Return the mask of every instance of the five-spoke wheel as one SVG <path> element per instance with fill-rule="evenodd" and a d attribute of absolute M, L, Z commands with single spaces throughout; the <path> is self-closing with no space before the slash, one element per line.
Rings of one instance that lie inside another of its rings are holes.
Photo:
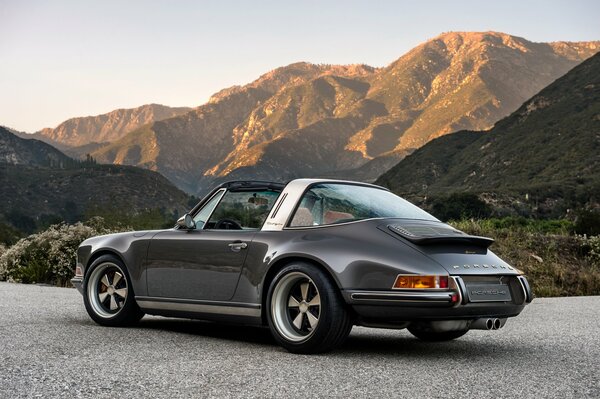
<path fill-rule="evenodd" d="M 279 333 L 291 341 L 299 342 L 305 339 L 314 332 L 318 324 L 320 314 L 321 304 L 319 292 L 314 283 L 306 274 L 299 272 L 294 272 L 286 275 L 279 281 L 273 293 L 272 308 L 272 312 L 274 316 L 274 323 Z"/>
<path fill-rule="evenodd" d="M 130 324 L 139 320 L 143 314 L 133 299 L 132 290 L 127 272 L 121 261 L 109 254 L 98 258 L 89 266 L 84 282 L 84 301 L 86 309 L 92 318 L 100 324 L 112 326 Z"/>
<path fill-rule="evenodd" d="M 343 342 L 352 328 L 352 320 L 345 304 L 336 287 L 325 273 L 313 265 L 304 263 L 295 263 L 284 267 L 275 277 L 271 283 L 267 299 L 267 318 L 274 337 L 288 350 L 298 353 L 315 353 L 327 351 L 335 348 Z"/>
<path fill-rule="evenodd" d="M 127 287 L 127 282 L 123 275 L 123 271 L 117 265 L 107 262 L 100 265 L 93 270 L 89 277 L 88 288 L 88 295 L 91 301 L 91 305 L 98 314 L 107 317 L 111 317 L 117 313 L 122 309 L 127 297 L 128 288 Z"/>

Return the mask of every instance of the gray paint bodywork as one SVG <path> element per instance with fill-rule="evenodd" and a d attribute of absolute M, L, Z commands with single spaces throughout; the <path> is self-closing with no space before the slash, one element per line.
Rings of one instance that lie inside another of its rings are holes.
<path fill-rule="evenodd" d="M 408 321 L 516 316 L 531 299 L 531 292 L 520 281 L 518 272 L 488 249 L 467 240 L 457 240 L 427 245 L 416 244 L 389 229 L 389 225 L 407 222 L 403 219 L 371 219 L 318 227 L 292 228 L 285 227 L 303 192 L 313 184 L 322 181 L 301 179 L 287 184 L 279 198 L 286 198 L 283 204 L 276 202 L 262 229 L 255 231 L 225 230 L 187 230 L 179 228 L 153 231 L 123 233 L 91 238 L 83 242 L 77 251 L 77 265 L 85 272 L 94 259 L 107 252 L 119 257 L 126 266 L 138 304 L 146 313 L 260 324 L 264 323 L 265 291 L 276 269 L 290 262 L 299 261 L 310 262 L 324 270 L 339 288 L 345 301 L 355 310 L 357 324 L 399 326 Z M 450 290 L 420 291 L 418 299 L 391 288 L 398 274 L 450 275 L 462 285 Z M 503 279 L 512 292 L 511 302 L 469 303 L 465 282 L 487 279 Z M 247 248 L 235 252 L 227 245 L 233 242 L 247 243 Z M 440 222 L 410 220 L 412 224 L 430 224 L 446 226 Z M 461 303 L 450 302 L 451 294 L 458 290 Z M 196 213 L 212 194 L 208 194 L 191 212 Z M 81 289 L 82 279 L 75 278 L 73 283 Z M 241 188 L 224 185 L 233 191 Z"/>

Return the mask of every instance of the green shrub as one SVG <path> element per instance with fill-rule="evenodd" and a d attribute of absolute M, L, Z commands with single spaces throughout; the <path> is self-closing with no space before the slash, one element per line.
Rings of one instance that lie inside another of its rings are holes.
<path fill-rule="evenodd" d="M 46 283 L 64 286 L 69 284 L 70 277 L 72 278 L 75 265 L 76 250 L 81 242 L 89 237 L 126 230 L 122 228 L 107 228 L 102 218 L 93 218 L 84 224 L 78 223 L 71 225 L 63 223 L 50 226 L 47 230 L 29 236 L 20 240 L 14 245 L 3 252 L 0 256 L 0 280 L 6 280 L 25 283 Z"/>
<path fill-rule="evenodd" d="M 454 193 L 447 196 L 438 197 L 431 199 L 427 207 L 435 217 L 443 221 L 463 219 L 474 218 L 485 218 L 491 215 L 492 209 L 474 193 Z"/>
<path fill-rule="evenodd" d="M 582 243 L 582 247 L 584 254 L 588 257 L 590 261 L 600 266 L 600 236 L 594 236 L 590 237 L 584 236 L 579 237 Z"/>
<path fill-rule="evenodd" d="M 11 226 L 5 223 L 0 222 L 0 244 L 7 245 L 11 245 L 18 241 L 22 236 L 21 232 L 20 232 Z"/>
<path fill-rule="evenodd" d="M 579 234 L 585 235 L 594 236 L 600 235 L 600 212 L 596 210 L 582 210 L 577 213 L 577 217 L 576 222 L 574 227 L 575 231 Z"/>
<path fill-rule="evenodd" d="M 129 226 L 136 230 L 144 230 L 168 228 L 173 227 L 179 216 L 176 210 L 168 211 L 164 209 L 149 209 L 133 213 L 127 211 L 110 208 L 92 208 L 87 213 L 88 217 L 101 217 L 104 221 L 104 225 L 109 228 L 114 228 L 118 229 L 124 225 Z"/>
<path fill-rule="evenodd" d="M 536 219 L 519 216 L 508 216 L 510 217 L 498 218 L 459 220 L 453 221 L 450 223 L 462 230 L 477 229 L 483 231 L 495 232 L 498 231 L 510 230 L 514 231 L 516 230 L 534 233 L 556 234 L 565 235 L 571 234 L 574 230 L 574 223 L 568 220 L 562 219 L 556 220 Z"/>

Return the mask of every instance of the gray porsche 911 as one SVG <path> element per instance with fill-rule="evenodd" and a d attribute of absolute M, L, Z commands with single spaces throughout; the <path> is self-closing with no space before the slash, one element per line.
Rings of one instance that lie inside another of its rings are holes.
<path fill-rule="evenodd" d="M 446 224 L 382 187 L 362 183 L 320 179 L 297 179 L 286 184 L 245 181 L 225 183 L 216 188 L 187 214 L 180 218 L 173 229 L 122 233 L 90 238 L 78 247 L 76 275 L 72 282 L 83 295 L 85 307 L 91 318 L 101 325 L 118 326 L 135 323 L 145 314 L 202 319 L 268 326 L 276 340 L 290 352 L 315 353 L 331 350 L 344 342 L 353 325 L 401 329 L 406 328 L 421 340 L 442 341 L 458 338 L 472 329 L 497 330 L 504 326 L 507 318 L 517 316 L 533 298 L 525 276 L 488 249 L 493 239 L 468 235 Z"/>

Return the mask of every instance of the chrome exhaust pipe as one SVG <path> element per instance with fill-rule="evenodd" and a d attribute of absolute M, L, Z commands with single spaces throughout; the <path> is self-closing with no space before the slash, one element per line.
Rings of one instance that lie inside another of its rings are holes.
<path fill-rule="evenodd" d="M 500 329 L 502 327 L 500 319 L 497 318 L 493 320 L 493 329 L 496 330 Z"/>
<path fill-rule="evenodd" d="M 469 328 L 472 329 L 486 330 L 490 330 L 494 328 L 494 323 L 493 319 L 489 318 L 482 318 L 478 319 L 474 319 Z"/>
<path fill-rule="evenodd" d="M 470 329 L 489 330 L 497 330 L 503 327 L 507 319 L 491 318 L 479 318 L 481 319 L 476 319 L 472 321 L 469 327 Z"/>

